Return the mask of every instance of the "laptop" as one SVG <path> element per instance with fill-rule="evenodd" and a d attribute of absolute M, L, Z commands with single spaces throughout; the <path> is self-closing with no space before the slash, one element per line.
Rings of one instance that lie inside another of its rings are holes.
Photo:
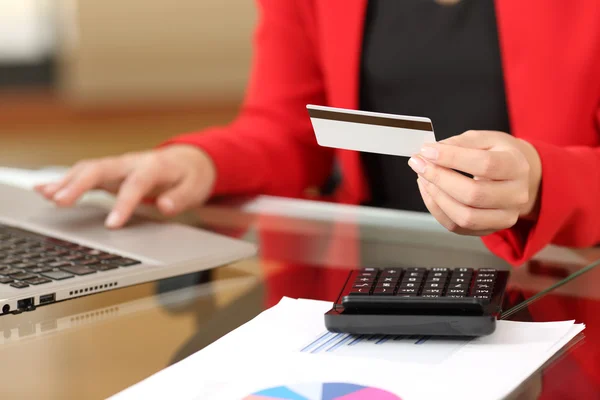
<path fill-rule="evenodd" d="M 71 208 L 58 208 L 31 190 L 0 184 L 0 315 L 34 310 L 39 306 L 124 287 L 218 267 L 253 256 L 257 250 L 253 244 L 177 223 L 158 221 L 135 215 L 127 226 L 118 230 L 107 230 L 103 223 L 108 211 L 98 206 L 81 204 Z"/>

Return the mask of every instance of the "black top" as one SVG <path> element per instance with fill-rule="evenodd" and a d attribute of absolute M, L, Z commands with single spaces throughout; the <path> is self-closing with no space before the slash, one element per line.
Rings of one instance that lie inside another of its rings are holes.
<path fill-rule="evenodd" d="M 452 6 L 436 4 L 434 0 L 370 0 L 366 23 L 362 57 L 360 100 L 361 110 L 427 117 L 431 118 L 437 141 L 458 134 L 470 129 L 509 131 L 509 127 L 493 0 L 464 0 Z M 402 157 L 361 153 L 366 176 L 372 195 L 371 206 L 420 211 L 427 211 L 419 193 L 415 174 L 407 164 L 408 158 Z"/>

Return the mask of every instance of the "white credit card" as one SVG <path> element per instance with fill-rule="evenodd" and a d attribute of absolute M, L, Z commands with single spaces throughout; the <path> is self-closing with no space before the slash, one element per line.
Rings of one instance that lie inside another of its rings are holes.
<path fill-rule="evenodd" d="M 317 141 L 320 146 L 365 152 L 409 157 L 419 152 L 424 143 L 436 142 L 432 123 L 429 118 L 370 112 L 313 105 L 308 104 L 307 108 Z"/>

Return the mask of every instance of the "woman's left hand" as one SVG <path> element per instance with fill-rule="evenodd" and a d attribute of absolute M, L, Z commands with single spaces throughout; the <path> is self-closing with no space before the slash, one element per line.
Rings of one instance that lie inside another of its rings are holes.
<path fill-rule="evenodd" d="M 531 144 L 502 132 L 492 131 L 468 131 L 460 135 L 435 143 L 426 144 L 418 155 L 413 156 L 409 161 L 409 165 L 418 175 L 418 185 L 425 204 L 432 215 L 445 227 L 450 231 L 461 234 L 483 236 L 512 226 L 521 218 L 531 219 L 536 217 L 541 174 L 541 163 L 538 153 Z M 455 171 L 462 171 L 475 177 L 467 177 Z"/>

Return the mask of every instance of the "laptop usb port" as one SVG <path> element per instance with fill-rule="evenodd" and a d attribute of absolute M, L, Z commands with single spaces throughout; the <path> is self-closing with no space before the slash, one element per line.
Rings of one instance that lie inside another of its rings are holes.
<path fill-rule="evenodd" d="M 52 294 L 48 294 L 40 296 L 39 301 L 39 305 L 51 303 L 55 301 L 55 295 L 54 293 Z"/>

